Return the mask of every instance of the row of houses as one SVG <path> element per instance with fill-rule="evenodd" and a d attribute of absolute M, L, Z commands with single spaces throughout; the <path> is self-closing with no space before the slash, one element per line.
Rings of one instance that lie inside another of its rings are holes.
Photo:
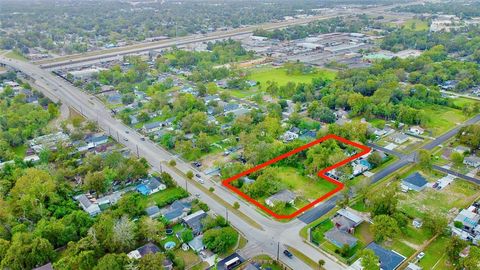
<path fill-rule="evenodd" d="M 477 201 L 470 206 L 466 209 L 462 209 L 450 225 L 451 231 L 452 229 L 452 234 L 457 236 L 461 239 L 472 242 L 475 245 L 480 245 L 480 201 Z"/>

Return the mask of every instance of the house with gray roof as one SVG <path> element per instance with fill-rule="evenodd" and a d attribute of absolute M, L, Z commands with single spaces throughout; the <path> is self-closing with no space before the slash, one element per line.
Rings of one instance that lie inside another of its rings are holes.
<path fill-rule="evenodd" d="M 408 141 L 409 138 L 408 135 L 401 133 L 395 133 L 390 136 L 390 140 L 397 144 L 402 144 Z"/>
<path fill-rule="evenodd" d="M 466 165 L 476 168 L 480 167 L 480 157 L 474 156 L 473 155 L 471 156 L 465 157 L 463 163 Z"/>
<path fill-rule="evenodd" d="M 100 213 L 101 213 L 101 210 L 98 204 L 91 201 L 85 194 L 82 194 L 75 197 L 75 199 L 79 202 L 79 206 L 86 212 L 91 216 L 95 216 Z"/>
<path fill-rule="evenodd" d="M 189 247 L 194 251 L 198 253 L 199 252 L 205 249 L 205 245 L 203 243 L 203 235 L 199 235 L 194 238 L 189 242 L 188 243 Z"/>
<path fill-rule="evenodd" d="M 427 186 L 428 182 L 427 181 L 420 173 L 416 172 L 415 172 L 406 177 L 402 182 L 402 188 L 408 190 L 414 190 L 418 192 L 424 190 Z"/>
<path fill-rule="evenodd" d="M 191 229 L 194 235 L 198 235 L 201 234 L 203 227 L 202 220 L 208 215 L 202 210 L 200 210 L 187 216 L 183 218 L 182 217 L 182 222 Z"/>
<path fill-rule="evenodd" d="M 364 221 L 363 218 L 362 218 L 352 211 L 344 208 L 337 211 L 337 212 L 332 219 L 332 221 L 336 229 L 352 234 L 354 231 L 354 229 Z"/>
<path fill-rule="evenodd" d="M 340 230 L 336 228 L 333 228 L 325 233 L 324 237 L 333 244 L 339 248 L 341 248 L 346 245 L 350 247 L 354 247 L 356 246 L 358 241 L 355 237 L 348 233 L 344 231 Z"/>
<path fill-rule="evenodd" d="M 189 211 L 191 210 L 191 203 L 185 200 L 178 200 L 174 202 L 170 205 L 171 206 L 162 209 L 163 217 L 170 222 L 175 223 L 179 221 L 183 218 L 187 216 Z"/>
<path fill-rule="evenodd" d="M 153 206 L 147 207 L 145 210 L 146 214 L 151 218 L 154 219 L 152 218 L 157 218 L 161 213 L 159 208 L 157 207 L 159 206 L 154 205 Z"/>
<path fill-rule="evenodd" d="M 147 255 L 148 254 L 154 254 L 160 252 L 160 248 L 154 244 L 152 243 L 147 243 L 147 244 L 139 248 L 128 253 L 127 256 L 131 259 L 139 259 Z"/>
<path fill-rule="evenodd" d="M 288 203 L 292 205 L 293 205 L 296 198 L 296 194 L 293 192 L 287 189 L 283 189 L 285 190 L 280 191 L 273 195 L 267 198 L 265 201 L 266 204 L 271 207 L 274 207 L 275 204 L 280 202 L 283 203 Z"/>
<path fill-rule="evenodd" d="M 162 127 L 162 122 L 158 121 L 150 123 L 148 123 L 144 124 L 143 129 L 143 131 L 147 133 L 151 133 L 160 130 Z"/>

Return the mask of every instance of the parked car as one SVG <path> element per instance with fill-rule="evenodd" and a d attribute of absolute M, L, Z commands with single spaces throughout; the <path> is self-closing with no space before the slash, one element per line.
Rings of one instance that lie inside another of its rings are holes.
<path fill-rule="evenodd" d="M 287 256 L 289 258 L 293 258 L 293 254 L 287 250 L 284 250 L 283 252 L 285 256 Z"/>
<path fill-rule="evenodd" d="M 418 260 L 422 259 L 425 255 L 425 253 L 424 252 L 420 252 L 417 256 L 417 260 Z"/>

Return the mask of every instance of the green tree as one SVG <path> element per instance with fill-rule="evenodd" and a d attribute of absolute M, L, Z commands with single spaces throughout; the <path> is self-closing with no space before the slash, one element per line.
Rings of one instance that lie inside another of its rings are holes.
<path fill-rule="evenodd" d="M 18 233 L 13 236 L 11 244 L 4 256 L 1 265 L 3 269 L 10 269 L 14 270 L 29 269 L 42 265 L 53 259 L 55 255 L 52 245 L 45 238 L 35 237 L 30 233 Z"/>
<path fill-rule="evenodd" d="M 190 171 L 187 171 L 186 175 L 188 179 L 193 179 L 194 174 L 193 173 L 193 172 L 189 170 Z"/>
<path fill-rule="evenodd" d="M 361 264 L 364 270 L 380 270 L 380 266 L 379 259 L 373 251 L 374 250 L 366 249 L 365 249 L 361 251 L 360 259 L 361 257 Z"/>
<path fill-rule="evenodd" d="M 206 247 L 210 249 L 216 253 L 223 253 L 236 244 L 238 240 L 238 234 L 233 228 L 229 227 L 222 228 L 212 229 L 205 232 L 204 235 L 203 241 Z"/>
<path fill-rule="evenodd" d="M 479 269 L 480 267 L 480 248 L 475 246 L 471 246 L 469 254 L 466 258 L 462 258 L 460 261 L 460 265 L 466 270 L 472 270 Z"/>
<path fill-rule="evenodd" d="M 446 254 L 448 259 L 452 264 L 457 265 L 459 264 L 460 258 L 460 252 L 468 245 L 467 242 L 461 239 L 456 236 L 452 236 L 446 248 Z"/>
<path fill-rule="evenodd" d="M 101 172 L 92 172 L 94 173 L 89 172 L 85 177 L 85 182 L 84 184 L 86 189 L 89 190 L 95 191 L 97 197 L 101 194 L 105 193 L 107 191 L 108 187 L 108 183 L 103 171 L 99 171 Z"/>
<path fill-rule="evenodd" d="M 126 266 L 130 263 L 130 259 L 128 257 L 125 253 L 122 253 L 118 254 L 107 254 L 101 258 L 99 260 L 97 264 L 93 269 L 96 270 L 122 270 L 126 269 Z"/>
<path fill-rule="evenodd" d="M 461 153 L 455 152 L 451 154 L 450 158 L 452 161 L 454 166 L 458 168 L 462 166 L 463 165 L 464 157 Z"/>
<path fill-rule="evenodd" d="M 400 233 L 400 229 L 398 225 L 396 220 L 386 215 L 377 215 L 373 220 L 372 230 L 376 242 L 381 242 L 385 240 L 391 239 L 398 235 Z"/>
<path fill-rule="evenodd" d="M 187 229 L 186 228 L 183 232 L 182 230 L 181 237 L 183 242 L 186 243 L 190 242 L 193 238 L 194 238 L 193 233 L 191 230 Z"/>
<path fill-rule="evenodd" d="M 138 225 L 139 236 L 144 239 L 148 241 L 151 241 L 160 242 L 161 238 L 165 235 L 165 225 L 157 220 L 155 220 L 149 217 L 145 216 L 140 219 L 139 226 Z"/>
<path fill-rule="evenodd" d="M 139 260 L 137 266 L 139 267 L 136 269 L 141 270 L 161 269 L 162 269 L 163 265 L 163 262 L 165 258 L 163 254 L 159 253 L 154 253 L 156 254 L 148 254 L 144 256 Z"/>
<path fill-rule="evenodd" d="M 431 155 L 429 151 L 424 149 L 421 149 L 418 154 L 418 159 L 419 165 L 423 168 L 430 170 L 432 167 L 432 160 Z"/>

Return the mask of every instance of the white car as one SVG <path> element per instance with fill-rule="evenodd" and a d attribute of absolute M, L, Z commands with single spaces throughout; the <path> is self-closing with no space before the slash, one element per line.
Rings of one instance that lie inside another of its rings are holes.
<path fill-rule="evenodd" d="M 417 257 L 417 261 L 418 260 L 422 259 L 425 255 L 425 253 L 424 252 L 420 252 L 417 256 L 416 259 Z"/>

